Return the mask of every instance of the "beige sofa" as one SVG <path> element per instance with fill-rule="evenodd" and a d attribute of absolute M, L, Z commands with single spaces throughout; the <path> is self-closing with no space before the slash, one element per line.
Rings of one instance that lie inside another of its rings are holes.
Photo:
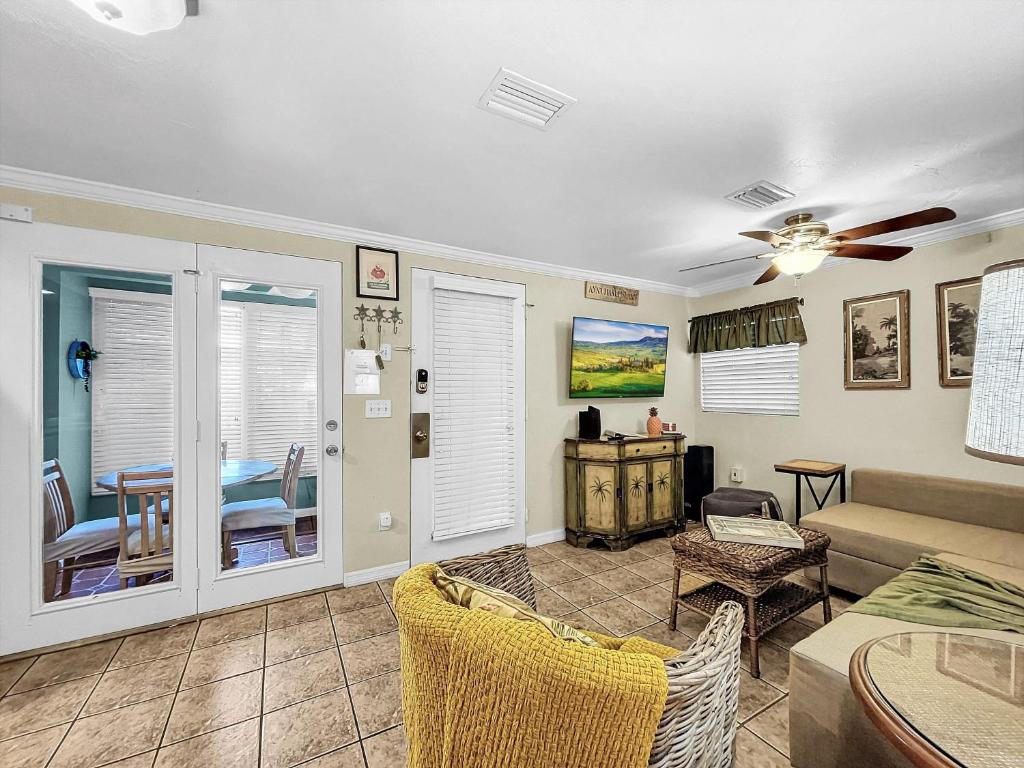
<path fill-rule="evenodd" d="M 832 540 L 829 556 L 829 577 L 833 585 L 863 596 L 892 578 L 922 554 L 932 554 L 961 566 L 1024 587 L 1024 486 L 1012 486 L 869 469 L 853 471 L 852 500 L 805 516 L 800 524 L 827 533 Z M 1001 638 L 1014 643 L 1024 643 L 1024 635 L 1008 632 L 936 627 L 847 611 L 793 647 L 790 656 L 790 744 L 792 765 L 796 768 L 910 768 L 910 764 L 872 725 L 851 690 L 848 675 L 849 661 L 857 647 L 870 640 L 909 631 L 936 631 Z"/>
<path fill-rule="evenodd" d="M 892 578 L 922 554 L 952 553 L 1024 569 L 1024 487 L 873 469 L 860 469 L 852 471 L 852 501 L 828 507 L 802 517 L 801 525 L 830 535 L 829 578 L 833 586 L 864 596 Z M 817 568 L 806 575 L 816 579 Z"/>
<path fill-rule="evenodd" d="M 1024 643 L 1024 636 L 1017 633 L 987 630 L 935 627 L 847 611 L 793 647 L 790 655 L 789 696 L 791 764 L 795 768 L 911 768 L 911 763 L 898 752 L 869 720 L 851 688 L 848 676 L 850 658 L 860 645 L 870 640 L 903 632 L 937 631 L 997 638 L 1016 643 Z M 1024 570 L 948 553 L 938 553 L 938 557 L 956 564 L 1020 586 L 1024 589 Z"/>

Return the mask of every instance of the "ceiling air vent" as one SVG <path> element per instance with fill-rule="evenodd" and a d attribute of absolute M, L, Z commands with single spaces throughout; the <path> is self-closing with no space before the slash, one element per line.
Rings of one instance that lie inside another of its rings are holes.
<path fill-rule="evenodd" d="M 501 68 L 478 101 L 478 106 L 483 109 L 526 124 L 544 131 L 561 116 L 569 106 L 576 103 L 576 99 L 549 87 L 524 77 L 507 69 Z"/>
<path fill-rule="evenodd" d="M 771 206 L 785 199 L 795 197 L 793 193 L 777 185 L 764 180 L 762 180 L 734 192 L 725 197 L 749 208 L 760 209 Z"/>

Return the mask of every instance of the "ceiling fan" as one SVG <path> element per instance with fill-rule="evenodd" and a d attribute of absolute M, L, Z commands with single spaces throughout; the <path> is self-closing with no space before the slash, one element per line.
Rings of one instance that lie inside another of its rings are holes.
<path fill-rule="evenodd" d="M 813 220 L 812 213 L 799 213 L 786 218 L 784 227 L 774 231 L 749 231 L 738 234 L 767 243 L 773 247 L 773 252 L 749 256 L 681 269 L 681 272 L 751 259 L 771 259 L 773 264 L 753 283 L 757 285 L 769 282 L 782 273 L 799 276 L 815 270 L 827 256 L 832 255 L 848 258 L 884 261 L 893 261 L 912 251 L 911 247 L 852 243 L 851 241 L 952 220 L 956 215 L 953 210 L 943 207 L 936 207 L 830 234 L 828 224 Z"/>

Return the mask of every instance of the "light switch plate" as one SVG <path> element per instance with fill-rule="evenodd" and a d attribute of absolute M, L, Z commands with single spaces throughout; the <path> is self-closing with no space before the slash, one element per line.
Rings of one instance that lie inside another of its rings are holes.
<path fill-rule="evenodd" d="M 392 359 L 392 344 L 382 344 L 379 349 L 379 353 L 383 362 L 390 362 Z"/>
<path fill-rule="evenodd" d="M 365 400 L 365 418 L 391 418 L 391 400 Z"/>

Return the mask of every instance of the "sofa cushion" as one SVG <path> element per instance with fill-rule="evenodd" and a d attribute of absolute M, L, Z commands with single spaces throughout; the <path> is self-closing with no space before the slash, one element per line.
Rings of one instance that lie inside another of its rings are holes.
<path fill-rule="evenodd" d="M 832 550 L 899 569 L 907 568 L 919 555 L 949 552 L 1024 569 L 1024 534 L 906 512 L 901 510 L 848 501 L 807 515 L 801 519 L 801 525 L 830 535 Z"/>
<path fill-rule="evenodd" d="M 875 469 L 857 469 L 852 472 L 852 500 L 867 505 L 885 507 L 942 519 L 1024 533 L 1024 486 L 1011 485 Z"/>

